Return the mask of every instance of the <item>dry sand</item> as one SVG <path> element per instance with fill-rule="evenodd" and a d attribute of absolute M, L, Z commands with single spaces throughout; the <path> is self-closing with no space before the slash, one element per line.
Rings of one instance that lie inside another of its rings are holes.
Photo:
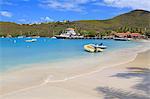
<path fill-rule="evenodd" d="M 36 67 L 21 70 L 11 71 L 7 74 L 5 73 L 1 75 L 1 89 L 0 93 L 1 95 L 0 99 L 104 99 L 117 99 L 115 98 L 124 99 L 149 99 L 148 94 L 149 89 L 145 90 L 140 90 L 140 82 L 141 84 L 147 82 L 142 80 L 149 75 L 150 59 L 150 50 L 143 50 L 144 52 L 137 54 L 139 51 L 139 47 L 131 50 L 124 50 L 116 53 L 110 53 L 109 57 L 103 58 L 99 58 L 100 60 L 95 61 L 95 59 L 88 59 L 89 60 L 87 63 L 87 59 L 80 59 L 79 61 L 72 61 L 64 63 L 57 63 L 57 65 L 66 65 L 67 68 L 58 67 L 54 63 L 52 67 L 48 67 L 47 64 L 43 64 L 43 67 L 40 65 Z M 139 85 L 139 89 L 133 86 Z M 143 87 L 147 87 L 146 83 Z"/>

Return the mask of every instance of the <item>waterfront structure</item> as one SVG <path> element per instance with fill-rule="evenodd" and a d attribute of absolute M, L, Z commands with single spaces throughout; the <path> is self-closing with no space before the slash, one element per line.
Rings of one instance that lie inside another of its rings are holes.
<path fill-rule="evenodd" d="M 124 38 L 139 38 L 139 39 L 144 37 L 139 33 L 133 33 L 127 32 L 125 33 L 117 33 L 116 32 L 115 37 Z"/>
<path fill-rule="evenodd" d="M 59 35 L 62 37 L 68 37 L 77 36 L 77 33 L 76 33 L 74 28 L 67 28 L 64 32 Z"/>

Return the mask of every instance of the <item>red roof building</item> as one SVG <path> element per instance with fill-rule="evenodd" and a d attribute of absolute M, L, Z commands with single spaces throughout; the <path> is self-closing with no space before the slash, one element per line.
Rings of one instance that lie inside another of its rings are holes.
<path fill-rule="evenodd" d="M 137 33 L 131 33 L 131 37 L 134 38 L 141 38 L 143 36 L 141 34 Z"/>
<path fill-rule="evenodd" d="M 117 33 L 116 32 L 115 37 L 126 38 L 142 38 L 143 36 L 139 33 L 132 33 L 128 32 L 126 33 Z"/>

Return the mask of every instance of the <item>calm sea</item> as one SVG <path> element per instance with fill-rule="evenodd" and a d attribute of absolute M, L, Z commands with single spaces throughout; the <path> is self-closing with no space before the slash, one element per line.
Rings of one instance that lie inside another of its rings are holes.
<path fill-rule="evenodd" d="M 0 38 L 0 71 L 4 71 L 21 65 L 26 64 L 36 63 L 47 62 L 53 62 L 65 60 L 70 59 L 87 56 L 92 56 L 92 57 L 97 54 L 95 54 L 89 53 L 84 51 L 83 47 L 85 44 L 92 43 L 102 43 L 108 47 L 109 48 L 104 51 L 106 52 L 119 49 L 126 48 L 134 47 L 138 45 L 139 45 L 139 43 L 130 41 L 123 41 L 105 40 L 69 40 L 57 39 L 43 38 L 39 38 L 38 37 L 37 42 L 26 42 L 24 41 L 30 38 Z"/>

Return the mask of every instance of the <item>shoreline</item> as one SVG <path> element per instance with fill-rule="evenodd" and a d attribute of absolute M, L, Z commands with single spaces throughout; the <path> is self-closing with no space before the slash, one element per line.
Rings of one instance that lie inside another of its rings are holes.
<path fill-rule="evenodd" d="M 0 71 L 0 75 L 2 73 L 14 71 L 18 71 L 22 69 L 31 68 L 32 68 L 32 67 L 37 65 L 38 67 L 39 63 L 41 65 L 45 64 L 43 65 L 52 64 L 50 63 L 54 64 L 58 62 L 61 63 L 62 62 L 63 64 L 63 61 L 72 61 L 74 59 L 75 60 L 79 60 L 85 58 L 89 59 L 86 57 L 98 57 L 96 56 L 100 57 L 98 56 L 104 57 L 104 55 L 102 54 L 109 53 L 111 54 L 112 51 L 115 52 L 119 51 L 123 49 L 124 49 L 126 48 L 118 48 L 116 49 L 112 49 L 107 51 L 107 50 L 102 53 L 97 53 L 95 56 L 93 53 L 93 56 L 90 52 L 91 55 L 86 54 L 84 55 L 78 56 L 74 56 L 73 59 L 68 59 L 70 58 L 62 59 L 64 58 L 60 59 L 52 60 L 53 61 L 46 59 L 46 61 L 42 60 L 42 59 L 38 61 L 34 61 L 33 59 L 33 63 L 31 62 L 27 63 L 29 62 L 18 64 L 15 65 L 14 63 L 15 66 L 10 66 L 12 65 L 9 66 L 8 64 L 8 67 L 11 67 L 9 68 L 8 69 L 6 64 L 6 70 L 5 68 Z M 138 40 L 136 41 L 132 41 L 136 43 L 137 42 L 141 42 L 145 43 L 146 42 L 150 42 L 147 40 Z M 140 45 L 133 45 L 138 47 Z M 127 51 L 128 49 L 129 48 L 126 49 Z"/>
<path fill-rule="evenodd" d="M 97 73 L 102 73 L 100 71 L 98 72 L 93 74 L 82 76 L 84 77 L 80 77 L 75 79 L 71 79 L 70 81 L 58 83 L 50 83 L 45 84 L 41 85 L 43 84 L 40 85 L 31 87 L 17 91 L 9 94 L 2 95 L 0 96 L 5 97 L 2 99 L 11 99 L 9 98 L 4 98 L 8 96 L 8 97 L 12 95 L 12 96 L 16 96 L 15 97 L 15 98 L 11 98 L 12 99 L 18 99 L 20 98 L 16 98 L 17 97 L 16 95 L 17 93 L 21 93 L 21 96 L 24 92 L 27 93 L 29 91 L 31 91 L 32 94 L 32 90 L 37 90 L 39 87 L 41 90 L 42 87 L 51 85 L 52 84 L 52 86 L 51 87 L 56 84 L 56 85 L 61 84 L 61 85 L 65 83 L 68 83 L 73 81 L 78 80 L 78 81 L 83 78 L 88 77 L 95 75 L 99 74 Z M 122 64 L 115 66 L 115 68 L 119 68 L 120 73 L 122 70 L 122 68 L 123 68 L 127 67 L 123 65 L 130 64 L 131 64 L 136 60 L 134 59 L 135 60 L 125 64 Z M 108 70 L 114 71 L 114 67 L 110 67 L 111 68 L 106 68 L 102 70 L 104 72 Z M 140 55 L 142 54 L 146 54 L 144 53 L 150 52 L 150 50 L 146 51 L 148 52 L 142 52 L 138 54 L 138 57 L 142 56 Z M 92 99 L 98 99 L 99 98 L 103 96 L 100 95 L 99 97 L 99 95 L 97 96 L 98 98 L 94 98 Z M 64 97 L 60 97 L 64 99 L 66 99 L 66 98 Z M 32 99 L 32 97 L 31 97 L 27 99 Z M 60 99 L 61 98 L 56 98 L 56 99 Z M 80 98 L 78 99 L 82 99 L 84 98 Z M 91 99 L 91 98 L 87 98 L 87 99 Z M 120 72 L 120 67 L 121 69 L 121 70 Z M 75 98 L 72 98 L 71 99 L 74 99 Z M 41 95 L 43 94 L 42 92 Z M 143 68 L 145 68 L 144 66 Z M 106 76 L 105 74 L 104 76 Z M 134 79 L 133 81 L 135 81 Z M 113 83 L 112 81 L 111 83 Z M 129 84 L 128 82 L 127 84 Z M 80 85 L 79 87 L 81 87 Z M 122 85 L 121 87 L 123 87 Z M 52 93 L 54 93 L 53 91 Z M 41 97 L 40 99 L 42 99 Z M 137 61 L 137 58 L 136 59 Z M 82 83 L 82 80 L 81 81 Z M 49 98 L 49 95 L 48 96 Z M 68 99 L 70 98 L 67 98 Z"/>
<path fill-rule="evenodd" d="M 141 41 L 136 41 L 134 42 L 139 42 L 143 44 L 141 45 L 136 46 L 136 48 L 127 48 L 114 50 L 111 52 L 112 51 L 106 52 L 105 51 L 102 53 L 97 53 L 97 55 L 92 54 L 94 55 L 92 56 L 91 54 L 91 58 L 89 55 L 87 59 L 87 56 L 81 56 L 72 58 L 74 59 L 70 59 L 66 58 L 68 59 L 64 59 L 53 61 L 44 62 L 46 61 L 42 62 L 36 63 L 27 64 L 19 65 L 18 66 L 11 69 L 7 70 L 3 72 L 0 72 L 0 74 L 13 72 L 23 70 L 35 68 L 40 68 L 42 64 L 44 67 L 42 68 L 47 68 L 49 64 L 50 65 L 53 66 L 52 69 L 53 67 L 56 68 L 54 67 L 60 68 L 56 65 L 64 64 L 66 62 L 67 65 L 69 60 L 70 65 L 69 66 L 70 68 L 71 63 L 74 63 L 74 60 L 78 62 L 78 61 L 83 60 L 81 61 L 91 60 L 92 60 L 92 61 L 97 59 L 101 59 L 100 56 L 102 57 L 109 58 L 108 54 L 109 55 L 112 55 L 117 53 L 126 52 L 128 51 L 126 50 L 133 50 L 133 53 L 130 54 L 137 54 L 144 51 L 145 50 L 146 50 L 150 49 L 150 45 L 148 48 L 147 44 L 148 45 L 147 43 L 150 43 L 150 41 L 144 40 L 145 41 L 141 40 L 143 41 L 139 40 Z M 97 62 L 99 61 L 95 61 L 93 62 Z M 138 51 L 136 50 L 141 49 Z M 103 55 L 104 53 L 105 55 L 105 56 Z M 108 57 L 105 57 L 106 56 Z"/>
<path fill-rule="evenodd" d="M 114 62 L 111 63 L 111 61 L 109 67 L 108 64 L 103 64 L 99 63 L 99 62 L 95 64 L 95 65 L 95 67 L 93 63 L 91 63 L 92 67 L 89 67 L 91 66 L 84 68 L 86 67 L 81 68 L 81 70 L 77 70 L 76 72 L 75 67 L 71 67 L 71 71 L 69 67 L 69 69 L 58 70 L 56 69 L 61 69 L 64 67 L 62 66 L 61 68 L 59 67 L 55 68 L 51 73 L 52 73 L 56 74 L 52 76 L 48 73 L 51 71 L 43 71 L 43 70 L 48 69 L 53 69 L 51 68 L 47 68 L 43 67 L 43 69 L 42 68 L 38 68 L 36 71 L 40 72 L 39 70 L 42 69 L 42 70 L 40 71 L 46 72 L 48 72 L 43 75 L 47 78 L 43 78 L 43 76 L 39 77 L 40 74 L 37 76 L 41 79 L 36 80 L 36 82 L 39 81 L 38 83 L 33 83 L 30 85 L 29 86 L 31 87 L 27 87 L 28 85 L 26 86 L 26 88 L 24 84 L 24 88 L 19 88 L 15 90 L 19 90 L 17 91 L 11 91 L 7 93 L 7 91 L 2 94 L 3 97 L 3 95 L 6 96 L 4 95 L 8 96 L 7 95 L 19 92 L 22 90 L 23 91 L 34 88 L 43 86 L 44 85 L 51 83 L 63 82 L 79 78 L 84 76 L 88 76 L 99 72 L 109 68 L 115 67 L 119 65 L 126 64 L 133 61 L 139 54 L 140 53 L 144 52 L 148 50 L 149 50 L 150 47 L 146 48 L 148 49 L 142 49 L 144 50 L 137 51 L 137 49 L 134 50 L 138 52 L 134 52 L 134 57 L 131 54 L 132 57 L 129 58 L 128 57 L 130 56 L 130 55 L 126 57 L 126 59 L 127 57 L 128 59 L 129 60 L 123 63 L 123 61 L 122 63 L 123 59 L 119 64 L 118 62 L 118 60 L 116 64 L 110 65 Z M 57 79 L 52 77 L 54 76 L 61 76 L 59 75 L 55 75 L 58 73 L 63 73 L 60 75 L 64 75 L 63 76 L 59 78 L 59 77 Z M 34 69 L 33 68 L 31 69 L 30 67 L 31 71 L 29 70 L 27 73 L 28 73 L 32 74 Z M 20 74 L 25 75 L 26 73 L 25 73 L 25 74 L 20 72 L 21 73 L 14 74 L 16 75 Z M 122 52 L 126 52 L 127 50 L 127 49 L 124 51 L 120 51 Z M 83 66 L 80 64 L 78 65 L 81 65 L 76 67 L 78 67 Z M 66 74 L 65 73 L 66 71 L 70 73 Z M 102 66 L 97 66 L 99 65 L 104 65 Z M 25 72 L 27 71 L 22 70 L 24 71 L 21 72 Z M 34 76 L 32 77 L 31 75 L 31 78 L 34 78 Z M 11 76 L 9 75 L 6 76 L 7 79 L 7 76 Z M 106 61 L 109 59 L 104 60 Z M 75 73 L 73 72 L 74 70 L 75 72 Z M 72 64 L 67 64 L 70 65 Z M 8 88 L 9 90 L 9 85 Z M 132 51 L 134 51 L 133 49 Z M 91 61 L 93 61 L 92 59 Z M 114 61 L 116 61 L 115 59 Z M 93 62 L 95 63 L 95 61 Z M 60 64 L 62 64 L 61 62 Z M 86 64 L 82 64 L 84 65 Z M 17 70 L 16 72 L 18 72 Z M 42 79 L 42 83 L 41 81 Z M 25 77 L 26 79 L 26 76 Z M 66 77 L 67 76 L 69 77 Z"/>
<path fill-rule="evenodd" d="M 23 69 L 34 68 L 34 65 L 36 69 L 37 65 L 50 65 L 48 64 L 52 65 L 56 65 L 54 64 L 57 63 L 63 64 L 65 60 L 65 63 L 67 61 L 78 60 L 82 59 L 81 60 L 85 59 L 86 60 L 90 59 L 90 58 L 86 58 L 89 57 L 90 57 L 89 55 L 84 55 L 86 56 L 73 57 L 73 59 L 68 59 L 70 58 L 64 59 L 59 59 L 59 60 L 44 62 L 46 61 L 37 63 L 31 63 L 27 64 L 17 65 L 17 67 L 14 67 L 3 72 L 4 71 L 0 72 L 0 74 L 5 73 L 6 73 L 22 70 Z M 104 55 L 102 56 L 101 54 L 107 54 L 105 55 L 113 54 L 118 52 L 128 50 L 133 49 L 135 48 L 123 48 L 125 49 L 120 48 L 122 49 L 118 49 L 114 50 L 114 48 L 112 52 L 111 51 L 107 52 L 104 51 L 103 53 L 97 53 L 97 55 L 94 55 L 94 54 L 95 53 L 90 53 L 93 54 L 93 56 L 91 55 L 91 58 L 92 59 L 98 59 L 100 55 L 103 57 L 106 57 Z M 133 42 L 139 42 L 143 44 L 144 44 L 148 45 L 145 43 L 150 43 L 150 40 L 137 40 Z M 142 46 L 146 47 L 143 45 L 138 45 L 135 47 L 139 47 L 141 49 Z"/>

